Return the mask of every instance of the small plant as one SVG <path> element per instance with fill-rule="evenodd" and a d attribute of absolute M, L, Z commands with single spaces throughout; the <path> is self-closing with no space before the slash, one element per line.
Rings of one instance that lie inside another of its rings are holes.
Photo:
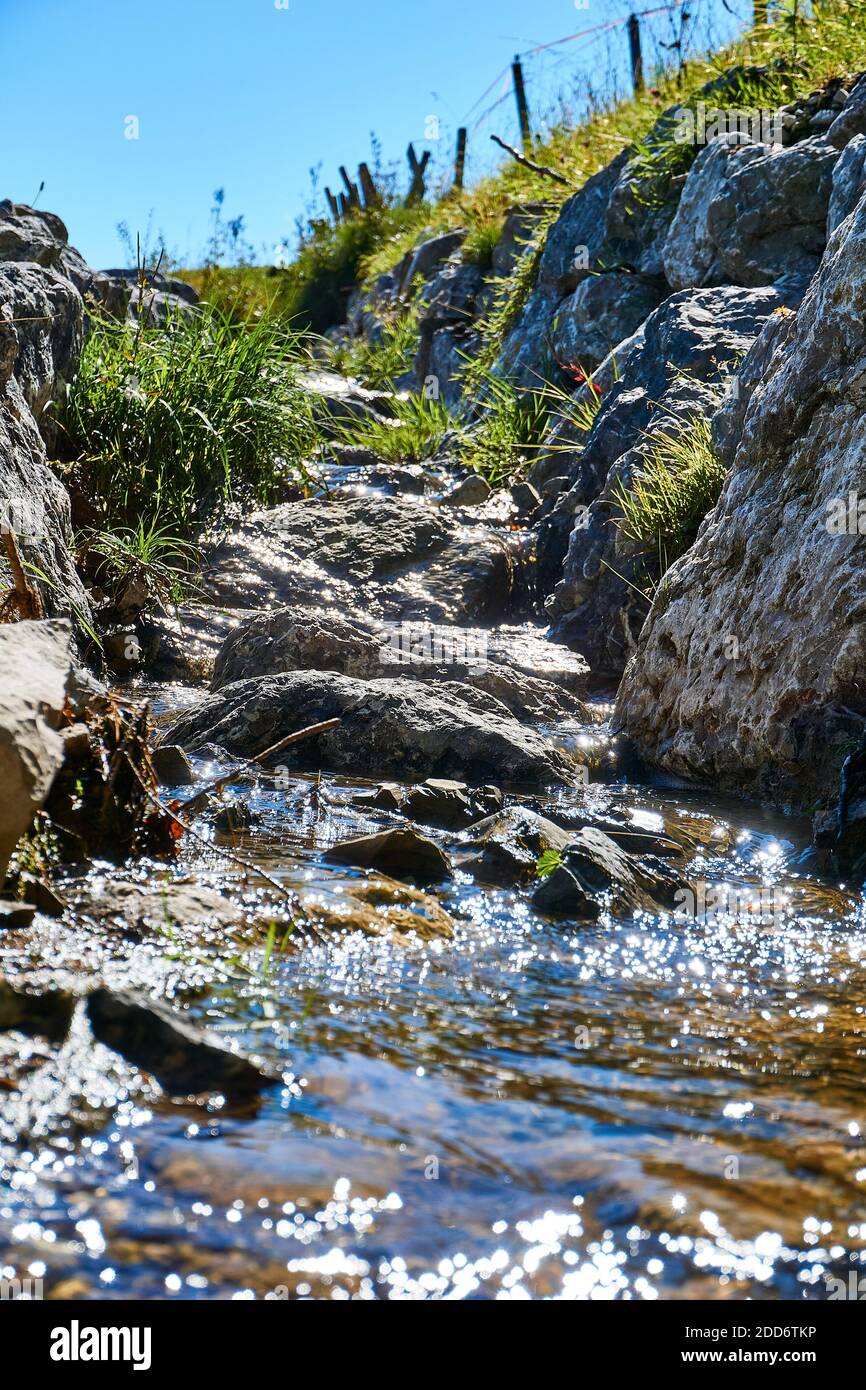
<path fill-rule="evenodd" d="M 67 457 L 74 460 L 84 495 L 100 499 L 99 530 L 144 525 L 144 533 L 156 537 L 161 526 L 184 531 L 240 492 L 266 502 L 287 466 L 305 474 L 304 461 L 318 438 L 311 403 L 295 380 L 301 356 L 298 339 L 271 319 L 256 320 L 239 328 L 220 312 L 208 307 L 194 315 L 176 315 L 165 328 L 107 320 L 95 320 L 60 420 Z"/>
<path fill-rule="evenodd" d="M 410 370 L 418 348 L 419 338 L 419 305 L 414 297 L 406 303 L 400 303 L 392 309 L 381 325 L 381 335 L 377 341 L 364 338 L 333 350 L 331 355 L 335 367 L 348 375 L 356 377 L 365 385 L 375 389 L 392 388 L 394 380 Z"/>
<path fill-rule="evenodd" d="M 485 412 L 476 430 L 468 436 L 462 450 L 462 462 L 477 471 L 494 487 L 502 486 L 538 456 L 551 408 L 545 390 L 518 391 L 511 383 L 487 372 L 482 399 Z"/>
<path fill-rule="evenodd" d="M 547 849 L 542 852 L 538 858 L 536 866 L 536 877 L 543 878 L 550 876 L 562 864 L 562 854 L 558 851 L 554 849 Z"/>
<path fill-rule="evenodd" d="M 690 547 L 704 518 L 717 502 L 725 477 L 725 469 L 713 450 L 709 420 L 700 416 L 692 416 L 679 428 L 673 425 L 654 438 L 653 446 L 646 461 L 627 486 L 621 482 L 613 491 L 624 515 L 618 522 L 621 532 L 643 550 L 657 553 L 662 574 Z"/>
<path fill-rule="evenodd" d="M 338 441 L 347 444 L 362 446 L 369 449 L 385 460 L 394 462 L 423 460 L 432 456 L 446 434 L 455 424 L 444 401 L 423 395 L 413 394 L 405 396 L 394 395 L 395 421 L 363 420 L 332 420 Z"/>
<path fill-rule="evenodd" d="M 176 606 L 187 596 L 194 585 L 194 575 L 201 568 L 202 554 L 193 543 L 174 534 L 166 527 L 159 526 L 157 518 L 147 523 L 142 518 L 135 527 L 122 527 L 115 530 L 91 531 L 84 538 L 79 564 L 90 572 L 95 582 L 116 600 L 136 585 L 157 599 L 163 607 Z"/>

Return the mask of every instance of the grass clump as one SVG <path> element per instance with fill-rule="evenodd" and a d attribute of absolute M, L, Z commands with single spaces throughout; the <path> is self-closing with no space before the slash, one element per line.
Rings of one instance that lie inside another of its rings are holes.
<path fill-rule="evenodd" d="M 494 489 L 508 482 L 538 457 L 549 417 L 550 405 L 546 392 L 539 390 L 520 391 L 509 382 L 488 372 L 484 380 L 483 395 L 484 414 L 475 430 L 467 435 L 461 453 L 461 461 L 482 475 Z"/>
<path fill-rule="evenodd" d="M 653 447 L 641 469 L 635 473 L 630 484 L 619 483 L 614 492 L 623 515 L 618 524 L 621 532 L 641 550 L 658 555 L 661 575 L 692 545 L 701 523 L 718 500 L 725 477 L 725 469 L 713 450 L 709 419 L 693 415 L 679 428 L 672 426 L 654 438 Z"/>
<path fill-rule="evenodd" d="M 295 379 L 301 357 L 298 339 L 273 319 L 261 318 L 238 328 L 218 310 L 206 307 L 200 314 L 174 317 L 165 329 L 105 320 L 94 322 L 61 419 L 67 457 L 74 461 L 77 490 L 96 501 L 96 525 L 101 528 L 143 527 L 152 544 L 169 531 L 186 534 L 219 505 L 244 494 L 266 503 L 288 468 L 304 473 L 304 461 L 318 436 L 311 403 Z"/>
<path fill-rule="evenodd" d="M 371 419 L 332 421 L 338 442 L 368 448 L 385 460 L 391 462 L 415 462 L 430 458 L 455 424 L 444 401 L 421 394 L 394 396 L 393 406 L 395 413 L 393 421 Z"/>

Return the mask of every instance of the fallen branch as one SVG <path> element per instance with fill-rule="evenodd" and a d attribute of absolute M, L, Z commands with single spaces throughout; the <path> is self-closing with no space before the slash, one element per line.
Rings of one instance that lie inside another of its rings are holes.
<path fill-rule="evenodd" d="M 256 765 L 262 766 L 264 761 L 282 751 L 289 746 L 330 730 L 338 726 L 342 720 L 339 716 L 297 731 L 261 753 L 243 761 L 242 769 L 236 768 L 209 784 L 181 805 L 181 810 L 195 814 L 205 806 L 212 795 L 220 794 L 225 786 L 238 775 L 238 771 Z"/>
<path fill-rule="evenodd" d="M 548 167 L 531 160 L 495 134 L 491 134 L 490 139 L 513 157 L 520 164 L 533 172 L 549 178 L 568 187 L 572 186 L 569 179 Z"/>

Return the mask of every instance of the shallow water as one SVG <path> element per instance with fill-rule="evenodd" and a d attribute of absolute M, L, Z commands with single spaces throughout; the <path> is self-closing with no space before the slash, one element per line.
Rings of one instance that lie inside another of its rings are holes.
<path fill-rule="evenodd" d="M 866 925 L 858 900 L 799 878 L 795 860 L 807 841 L 807 826 L 737 802 L 651 788 L 610 786 L 556 795 L 559 814 L 591 795 L 600 809 L 628 813 L 636 828 L 667 834 L 689 848 L 687 875 L 741 888 L 740 916 L 611 918 L 591 927 L 554 924 L 536 917 L 521 892 L 482 890 L 463 873 L 438 897 L 456 922 L 453 937 L 422 940 L 353 934 L 323 946 L 250 951 L 227 963 L 224 947 L 141 949 L 133 969 L 142 984 L 199 978 L 198 993 L 184 996 L 199 1017 L 250 1050 L 278 1060 L 285 1078 L 246 1110 L 173 1102 L 91 1038 L 81 1018 L 59 1056 L 40 1043 L 0 1036 L 0 1268 L 43 1280 L 46 1294 L 112 1297 L 609 1298 L 822 1298 L 866 1251 L 866 1156 L 861 1072 L 866 1035 Z M 339 901 L 364 875 L 322 867 L 321 852 L 335 840 L 378 824 L 347 805 L 355 783 L 325 778 L 317 799 L 300 776 L 287 788 L 237 786 L 261 819 L 234 847 L 293 884 Z M 225 884 L 225 865 L 200 846 L 188 846 L 182 864 Z M 65 948 L 67 964 L 111 958 L 112 947 L 83 937 Z M 762 886 L 778 909 L 776 920 L 749 917 L 745 902 Z"/>

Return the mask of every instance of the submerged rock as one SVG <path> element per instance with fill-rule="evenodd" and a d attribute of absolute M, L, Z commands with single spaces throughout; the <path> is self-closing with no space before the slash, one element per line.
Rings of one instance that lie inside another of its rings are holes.
<path fill-rule="evenodd" d="M 220 745 L 231 754 L 250 756 L 267 750 L 289 734 L 338 716 L 341 725 L 279 754 L 279 762 L 309 768 L 352 772 L 367 776 L 391 776 L 407 782 L 432 777 L 449 777 L 481 785 L 497 782 L 536 784 L 571 780 L 570 764 L 541 735 L 505 716 L 481 713 L 456 696 L 453 683 L 445 699 L 432 687 L 406 680 L 358 680 L 328 672 L 297 671 L 235 683 L 209 696 L 184 712 L 166 732 L 165 742 L 179 743 L 191 752 L 210 742 Z"/>
<path fill-rule="evenodd" d="M 120 1054 L 141 1070 L 152 1074 L 166 1091 L 176 1096 L 219 1092 L 231 1098 L 249 1096 L 272 1084 L 278 1078 L 266 1074 L 260 1065 L 229 1049 L 218 1037 L 189 1023 L 168 1006 L 124 992 L 113 992 L 105 988 L 94 991 L 87 999 L 87 1012 L 92 1031 L 97 1040 Z"/>
<path fill-rule="evenodd" d="M 0 978 L 0 1031 L 14 1030 L 23 1034 L 43 1036 L 54 1042 L 62 1042 L 68 1034 L 76 1004 L 74 996 L 62 990 L 50 990 L 40 993 L 32 993 L 14 988 L 7 982 Z"/>
<path fill-rule="evenodd" d="M 162 745 L 153 750 L 153 767 L 158 780 L 162 785 L 177 786 L 185 786 L 193 784 L 195 779 L 189 760 L 183 750 L 175 745 Z"/>
<path fill-rule="evenodd" d="M 407 876 L 422 882 L 431 882 L 452 876 L 452 869 L 447 857 L 435 842 L 408 827 L 388 830 L 335 844 L 323 855 L 326 862 L 352 865 L 364 868 L 374 868 L 398 877 Z"/>

